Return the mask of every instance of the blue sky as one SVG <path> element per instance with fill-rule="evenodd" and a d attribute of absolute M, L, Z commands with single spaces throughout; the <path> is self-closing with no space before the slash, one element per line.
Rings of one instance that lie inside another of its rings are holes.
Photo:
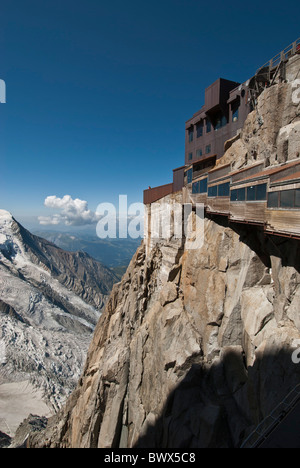
<path fill-rule="evenodd" d="M 119 194 L 127 194 L 129 203 L 142 201 L 142 190 L 148 187 L 171 182 L 172 169 L 184 163 L 184 124 L 203 104 L 204 88 L 220 77 L 242 82 L 251 77 L 259 66 L 300 36 L 299 20 L 300 2 L 257 2 L 176 0 L 126 1 L 72 0 L 1 0 L 0 49 L 1 53 L 0 78 L 6 81 L 7 103 L 0 105 L 0 208 L 11 211 L 14 216 L 26 223 L 27 217 L 47 216 L 52 210 L 44 206 L 44 200 L 49 196 L 77 198 L 88 202 L 89 209 L 95 210 L 99 202 L 117 203 Z"/>

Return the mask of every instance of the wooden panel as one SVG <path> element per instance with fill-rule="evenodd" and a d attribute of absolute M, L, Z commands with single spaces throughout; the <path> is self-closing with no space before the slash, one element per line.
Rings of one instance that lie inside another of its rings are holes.
<path fill-rule="evenodd" d="M 207 198 L 207 210 L 211 212 L 220 213 L 229 213 L 230 202 L 229 197 L 218 197 L 214 198 Z"/>
<path fill-rule="evenodd" d="M 268 224 L 268 229 L 275 231 L 289 232 L 299 234 L 300 236 L 300 210 L 274 210 L 266 209 L 266 220 Z"/>
<path fill-rule="evenodd" d="M 230 203 L 230 211 L 231 219 L 235 219 L 244 220 L 245 218 L 245 213 L 246 207 L 244 202 L 237 202 L 233 203 Z"/>
<path fill-rule="evenodd" d="M 265 219 L 266 202 L 261 202 L 253 203 L 247 202 L 246 205 L 245 215 L 247 220 L 250 221 L 259 222 L 264 223 Z"/>

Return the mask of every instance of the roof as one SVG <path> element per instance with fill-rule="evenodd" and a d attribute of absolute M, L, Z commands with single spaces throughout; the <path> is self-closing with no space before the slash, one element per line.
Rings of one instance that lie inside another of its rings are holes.
<path fill-rule="evenodd" d="M 274 174 L 279 173 L 284 170 L 290 168 L 294 166 L 300 165 L 300 159 L 296 160 L 298 161 L 294 161 L 291 163 L 286 163 L 282 165 L 270 168 L 251 175 L 243 179 L 236 181 L 236 183 L 240 183 L 245 181 L 254 179 L 259 178 L 264 178 Z"/>
<path fill-rule="evenodd" d="M 273 182 L 277 184 L 280 182 L 290 181 L 300 179 L 300 171 L 298 171 L 294 173 L 284 177 L 280 179 L 277 179 L 277 180 Z"/>

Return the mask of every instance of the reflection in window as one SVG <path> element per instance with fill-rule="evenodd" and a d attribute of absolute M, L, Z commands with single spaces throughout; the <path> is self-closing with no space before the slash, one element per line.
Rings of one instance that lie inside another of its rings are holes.
<path fill-rule="evenodd" d="M 205 153 L 208 154 L 211 152 L 211 145 L 207 145 L 205 149 Z"/>
<path fill-rule="evenodd" d="M 192 142 L 193 140 L 193 136 L 194 132 L 193 131 L 193 127 L 190 127 L 188 130 L 188 136 L 189 142 Z"/>
<path fill-rule="evenodd" d="M 210 133 L 211 131 L 211 123 L 207 118 L 206 123 L 206 133 Z"/>
<path fill-rule="evenodd" d="M 191 151 L 188 155 L 188 160 L 192 160 L 193 154 Z"/>
<path fill-rule="evenodd" d="M 198 158 L 202 156 L 202 149 L 198 149 L 196 152 L 196 157 Z"/>

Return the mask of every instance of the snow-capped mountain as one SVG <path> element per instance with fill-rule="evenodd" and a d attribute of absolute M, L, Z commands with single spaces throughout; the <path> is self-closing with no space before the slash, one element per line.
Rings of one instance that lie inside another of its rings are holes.
<path fill-rule="evenodd" d="M 91 336 L 116 277 L 110 270 L 83 252 L 65 252 L 48 241 L 33 235 L 25 229 L 6 211 L 0 209 L 0 430 L 8 432 L 6 427 L 1 427 L 4 423 L 8 426 L 10 410 L 18 401 L 19 395 L 18 390 L 25 383 L 30 396 L 29 400 L 35 405 L 46 404 L 53 411 L 57 410 L 76 384 L 82 370 Z M 5 389 L 12 395 L 16 395 L 16 402 L 12 398 L 9 405 L 5 406 L 1 398 Z"/>

